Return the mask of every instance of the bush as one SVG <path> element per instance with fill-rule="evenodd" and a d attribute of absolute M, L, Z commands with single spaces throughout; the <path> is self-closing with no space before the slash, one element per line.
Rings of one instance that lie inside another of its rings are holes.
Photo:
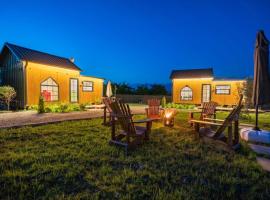
<path fill-rule="evenodd" d="M 39 99 L 38 109 L 38 113 L 44 113 L 45 111 L 44 99 L 41 95 Z"/>
<path fill-rule="evenodd" d="M 79 106 L 80 110 L 84 111 L 86 108 L 86 104 L 80 104 Z"/>
<path fill-rule="evenodd" d="M 165 108 L 166 106 L 166 97 L 164 95 L 161 100 L 161 104 L 162 108 Z"/>
<path fill-rule="evenodd" d="M 16 96 L 16 92 L 14 88 L 10 86 L 1 86 L 0 89 L 0 99 L 6 104 L 7 108 L 8 111 L 10 108 L 10 104 L 12 101 Z"/>
<path fill-rule="evenodd" d="M 195 105 L 191 104 L 181 104 L 170 103 L 166 104 L 165 108 L 169 108 L 184 109 L 194 109 L 195 107 Z"/>
<path fill-rule="evenodd" d="M 84 111 L 86 107 L 86 104 L 76 104 L 60 103 L 62 104 L 56 103 L 48 103 L 46 106 L 43 99 L 43 103 L 41 102 L 42 100 L 40 99 L 39 105 L 32 105 L 27 108 L 30 110 L 37 110 L 39 114 L 40 113 L 44 113 L 44 112 L 49 113 L 63 113 L 77 111 Z M 43 110 L 44 110 L 43 112 L 42 111 Z M 43 109 L 42 108 L 43 106 Z"/>
<path fill-rule="evenodd" d="M 69 112 L 76 111 L 81 111 L 82 110 L 79 104 L 69 104 L 68 106 L 68 110 Z"/>
<path fill-rule="evenodd" d="M 59 111 L 63 113 L 66 112 L 70 111 L 69 110 L 69 106 L 66 104 L 60 104 L 59 107 Z"/>

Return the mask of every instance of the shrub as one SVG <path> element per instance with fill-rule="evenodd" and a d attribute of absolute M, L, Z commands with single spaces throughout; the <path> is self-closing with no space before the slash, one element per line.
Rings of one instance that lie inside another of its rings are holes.
<path fill-rule="evenodd" d="M 84 111 L 86 107 L 86 104 L 80 104 L 79 106 L 80 110 Z"/>
<path fill-rule="evenodd" d="M 62 112 L 68 112 L 69 110 L 69 106 L 66 104 L 60 104 L 59 107 L 59 111 Z"/>
<path fill-rule="evenodd" d="M 166 104 L 165 108 L 169 108 L 184 109 L 194 109 L 195 107 L 195 105 L 191 104 L 181 104 L 170 103 Z"/>
<path fill-rule="evenodd" d="M 29 106 L 25 109 L 28 110 L 38 110 L 38 105 L 32 105 L 30 106 Z"/>
<path fill-rule="evenodd" d="M 52 109 L 49 107 L 45 107 L 45 112 L 48 113 L 52 112 Z"/>
<path fill-rule="evenodd" d="M 41 95 L 39 99 L 38 109 L 38 113 L 44 113 L 45 111 L 44 99 Z"/>
<path fill-rule="evenodd" d="M 5 102 L 5 103 L 7 106 L 7 110 L 11 109 L 10 108 L 10 104 L 12 100 L 16 97 L 16 92 L 14 88 L 10 86 L 4 86 L 0 87 L 0 97 L 3 102 Z"/>
<path fill-rule="evenodd" d="M 39 102 L 39 105 L 32 105 L 27 108 L 30 110 L 36 110 L 40 113 L 44 113 L 45 112 L 48 113 L 52 112 L 53 113 L 62 113 L 76 111 L 84 111 L 86 106 L 86 104 L 76 104 L 60 103 L 62 104 L 56 103 L 47 103 L 46 106 L 43 99 L 44 111 L 44 112 L 40 112 L 39 111 L 39 106 L 41 102 Z"/>
<path fill-rule="evenodd" d="M 69 104 L 68 106 L 68 110 L 69 112 L 74 111 L 80 111 L 81 109 L 80 110 L 80 105 L 78 104 Z"/>
<path fill-rule="evenodd" d="M 162 108 L 165 108 L 166 106 L 166 97 L 164 95 L 161 100 L 161 104 Z"/>

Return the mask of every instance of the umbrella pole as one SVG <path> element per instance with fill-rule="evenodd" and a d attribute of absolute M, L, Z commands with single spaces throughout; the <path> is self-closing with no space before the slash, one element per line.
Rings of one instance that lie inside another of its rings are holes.
<path fill-rule="evenodd" d="M 254 130 L 260 131 L 258 130 L 260 130 L 258 126 L 258 105 L 256 105 L 256 111 L 255 116 L 256 114 L 256 120 Z"/>

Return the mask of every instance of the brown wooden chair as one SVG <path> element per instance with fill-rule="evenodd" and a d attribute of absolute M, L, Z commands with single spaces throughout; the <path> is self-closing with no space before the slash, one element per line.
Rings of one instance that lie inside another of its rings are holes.
<path fill-rule="evenodd" d="M 148 140 L 151 129 L 152 124 L 152 120 L 148 119 L 143 120 L 133 121 L 132 116 L 129 105 L 125 104 L 119 100 L 117 100 L 113 102 L 112 101 L 111 106 L 113 113 L 111 131 L 111 138 L 110 143 L 113 144 L 124 146 L 126 150 L 127 153 L 128 149 L 132 148 L 140 144 L 145 140 Z M 121 131 L 116 131 L 116 123 L 115 118 L 117 118 L 117 122 L 121 127 Z M 146 127 L 139 126 L 135 126 L 136 123 L 146 123 Z"/>
<path fill-rule="evenodd" d="M 115 101 L 117 99 L 113 97 L 104 97 L 102 100 L 102 101 L 104 105 L 104 109 L 103 107 L 104 111 L 103 120 L 103 125 L 111 125 L 112 121 L 112 114 L 113 112 L 111 107 L 111 103 Z M 107 122 L 107 112 L 108 114 L 109 122 Z"/>
<path fill-rule="evenodd" d="M 146 115 L 148 119 L 150 119 L 157 120 L 162 118 L 163 112 L 164 110 L 159 106 L 161 106 L 160 103 L 160 99 L 150 99 L 146 102 L 148 102 L 148 108 L 144 109 L 146 110 Z"/>
<path fill-rule="evenodd" d="M 191 120 L 192 123 L 194 123 L 195 130 L 198 132 L 200 137 L 205 137 L 220 141 L 224 144 L 225 144 L 231 149 L 235 149 L 239 147 L 239 115 L 243 106 L 242 103 L 243 96 L 241 96 L 238 104 L 230 113 L 224 120 L 209 118 L 204 118 L 204 120 Z M 228 128 L 228 134 L 226 137 L 224 134 L 225 129 Z M 219 127 L 215 130 L 214 130 L 210 127 Z M 205 127 L 200 127 L 201 125 Z M 234 125 L 234 129 L 233 131 L 233 127 Z"/>
<path fill-rule="evenodd" d="M 216 108 L 218 104 L 215 102 L 212 101 L 204 103 L 203 102 L 202 109 L 201 111 L 194 111 L 189 113 L 189 121 L 192 127 L 193 123 L 190 121 L 194 120 L 194 114 L 196 113 L 200 113 L 200 118 L 198 119 L 203 120 L 205 119 L 203 118 L 216 118 Z"/>

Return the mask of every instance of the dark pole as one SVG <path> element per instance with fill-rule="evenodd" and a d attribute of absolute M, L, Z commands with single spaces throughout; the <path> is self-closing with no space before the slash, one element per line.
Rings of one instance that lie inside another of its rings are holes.
<path fill-rule="evenodd" d="M 258 130 L 259 131 L 260 130 L 258 126 L 258 105 L 256 105 L 256 115 L 255 113 L 256 117 L 256 121 L 255 125 L 254 130 Z"/>

